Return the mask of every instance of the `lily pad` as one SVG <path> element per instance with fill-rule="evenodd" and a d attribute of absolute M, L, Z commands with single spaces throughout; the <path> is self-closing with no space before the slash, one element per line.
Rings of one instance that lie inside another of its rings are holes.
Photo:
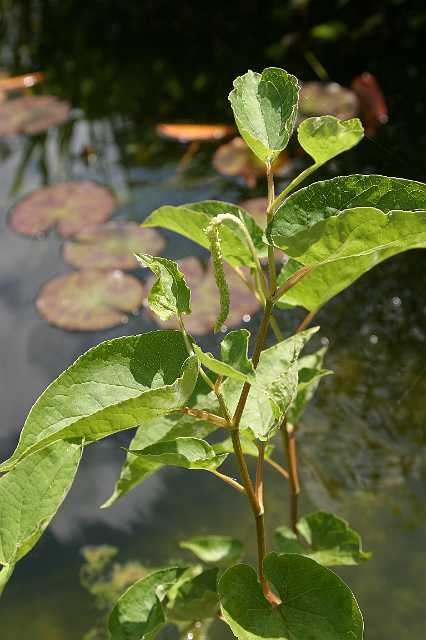
<path fill-rule="evenodd" d="M 300 97 L 299 108 L 301 113 L 306 116 L 333 115 L 341 119 L 350 119 L 357 115 L 359 108 L 359 102 L 355 92 L 340 85 L 334 82 L 324 83 L 315 81 L 303 83 L 300 93 Z"/>
<path fill-rule="evenodd" d="M 191 290 L 191 306 L 193 310 L 192 314 L 185 317 L 185 325 L 189 333 L 193 335 L 204 335 L 210 332 L 215 324 L 219 308 L 219 296 L 211 264 L 210 262 L 206 270 L 196 257 L 190 257 L 178 262 L 179 267 L 184 274 L 187 283 Z M 244 316 L 250 316 L 258 311 L 260 306 L 258 301 L 232 269 L 225 264 L 225 271 L 230 291 L 231 306 L 229 315 L 225 325 L 230 328 L 240 326 Z M 164 328 L 178 328 L 176 320 L 162 321 L 157 317 L 153 315 L 155 322 Z M 152 283 L 151 278 L 146 285 L 149 289 Z"/>
<path fill-rule="evenodd" d="M 138 267 L 138 262 L 134 255 L 136 253 L 144 253 L 157 254 L 164 248 L 165 242 L 162 236 L 153 229 L 142 229 L 136 222 L 116 221 L 101 225 L 96 225 L 85 229 L 74 237 L 72 241 L 65 242 L 63 249 L 63 257 L 66 262 L 75 268 L 133 269 Z"/>
<path fill-rule="evenodd" d="M 60 100 L 53 96 L 44 95 L 34 96 L 26 96 L 3 102 L 0 106 L 0 135 L 11 135 L 19 133 L 34 134 L 40 133 L 54 126 L 61 124 L 68 118 L 71 108 L 69 103 Z"/>
<path fill-rule="evenodd" d="M 213 164 L 216 170 L 223 175 L 233 177 L 242 177 L 245 181 L 248 187 L 255 187 L 258 178 L 265 175 L 265 167 L 263 162 L 256 157 L 241 137 L 235 137 L 228 143 L 221 145 L 216 151 L 213 157 Z M 274 164 L 274 173 L 279 176 L 285 174 L 289 168 L 290 162 L 287 154 L 283 152 Z"/>
<path fill-rule="evenodd" d="M 128 314 L 136 312 L 142 304 L 144 295 L 144 288 L 138 279 L 119 270 L 104 270 L 88 269 L 56 277 L 47 282 L 40 291 L 36 301 L 36 306 L 41 315 L 50 323 L 63 329 L 78 331 L 95 331 L 112 327 L 126 321 Z"/>
<path fill-rule="evenodd" d="M 13 230 L 21 234 L 36 237 L 45 233 L 55 227 L 60 235 L 64 237 L 71 236 L 81 232 L 85 227 L 103 223 L 111 217 L 114 206 L 114 196 L 108 189 L 90 181 L 76 181 L 59 183 L 36 190 L 18 202 L 11 211 L 9 222 Z"/>
<path fill-rule="evenodd" d="M 182 143 L 209 141 L 219 140 L 229 136 L 235 132 L 235 127 L 228 125 L 192 124 L 158 124 L 156 128 L 157 132 L 166 137 Z"/>

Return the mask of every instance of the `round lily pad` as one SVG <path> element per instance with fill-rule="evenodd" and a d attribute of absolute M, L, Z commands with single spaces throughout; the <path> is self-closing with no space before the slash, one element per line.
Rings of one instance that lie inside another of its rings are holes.
<path fill-rule="evenodd" d="M 104 222 L 111 217 L 114 206 L 114 199 L 112 194 L 108 189 L 89 181 L 60 183 L 37 190 L 20 200 L 11 211 L 9 222 L 13 230 L 20 234 L 36 237 L 55 227 L 60 235 L 65 237 L 77 234 L 85 227 Z"/>
<path fill-rule="evenodd" d="M 178 262 L 180 268 L 184 274 L 187 283 L 191 290 L 191 302 L 192 314 L 184 316 L 185 325 L 189 333 L 193 335 L 204 335 L 212 331 L 219 312 L 219 294 L 210 262 L 206 270 L 196 257 L 189 257 Z M 231 302 L 229 315 L 225 323 L 227 328 L 237 327 L 244 321 L 249 321 L 251 316 L 259 310 L 260 306 L 258 301 L 232 269 L 225 264 L 225 271 L 230 291 L 230 298 Z M 176 328 L 177 324 L 174 319 L 165 322 L 161 321 L 156 315 L 152 314 L 153 319 L 163 328 Z M 147 289 L 150 290 L 154 278 L 150 278 L 147 284 Z"/>
<path fill-rule="evenodd" d="M 342 86 L 337 83 L 332 82 L 324 83 L 315 81 L 302 84 L 299 104 L 301 113 L 308 116 L 333 115 L 341 119 L 350 119 L 357 115 L 359 108 L 359 102 L 355 92 Z"/>
<path fill-rule="evenodd" d="M 128 314 L 136 312 L 142 304 L 144 295 L 144 288 L 138 279 L 119 270 L 104 270 L 88 269 L 56 277 L 47 282 L 41 289 L 36 301 L 36 306 L 40 314 L 50 323 L 63 329 L 78 331 L 95 331 L 113 327 L 127 320 Z"/>
<path fill-rule="evenodd" d="M 248 187 L 255 187 L 258 178 L 265 175 L 265 166 L 252 152 L 241 137 L 235 137 L 228 143 L 221 145 L 214 154 L 213 159 L 213 164 L 216 170 L 223 175 L 234 177 L 243 177 Z M 288 170 L 290 161 L 287 154 L 283 152 L 274 164 L 274 171 L 275 175 L 284 175 Z"/>
<path fill-rule="evenodd" d="M 42 95 L 38 96 L 26 96 L 3 102 L 0 106 L 0 135 L 10 135 L 18 133 L 36 134 L 45 131 L 49 128 L 62 123 L 68 118 L 70 110 L 70 104 L 60 100 L 53 96 Z"/>
<path fill-rule="evenodd" d="M 138 267 L 138 263 L 133 253 L 147 253 L 151 255 L 157 255 L 164 248 L 165 242 L 162 236 L 155 229 L 142 229 L 136 222 L 115 221 L 85 229 L 74 237 L 72 241 L 65 242 L 63 250 L 63 257 L 66 262 L 75 268 L 133 269 Z"/>
<path fill-rule="evenodd" d="M 236 132 L 233 126 L 227 125 L 193 124 L 168 124 L 158 124 L 156 128 L 157 132 L 166 137 L 184 143 L 220 140 Z"/>

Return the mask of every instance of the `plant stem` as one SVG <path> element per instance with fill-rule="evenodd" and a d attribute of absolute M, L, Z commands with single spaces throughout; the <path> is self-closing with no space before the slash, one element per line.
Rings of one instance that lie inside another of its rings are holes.
<path fill-rule="evenodd" d="M 317 310 L 309 312 L 298 326 L 295 331 L 295 333 L 299 333 L 306 329 L 312 321 L 316 315 L 318 311 L 319 310 Z"/>
<path fill-rule="evenodd" d="M 267 186 L 268 191 L 267 216 L 267 220 L 268 224 L 272 220 L 273 214 L 273 203 L 275 199 L 275 192 L 272 167 L 269 161 L 266 166 Z M 275 293 L 277 286 L 275 255 L 275 251 L 274 246 L 268 245 L 268 258 L 269 280 L 269 290 L 271 297 Z"/>
<path fill-rule="evenodd" d="M 274 303 L 278 301 L 283 295 L 306 275 L 311 271 L 312 267 L 307 266 L 303 266 L 291 276 L 287 280 L 276 292 L 273 299 Z"/>
<path fill-rule="evenodd" d="M 265 447 L 264 443 L 257 443 L 258 455 L 256 469 L 256 475 L 255 492 L 258 505 L 262 512 L 264 512 L 263 493 L 263 475 L 264 469 L 265 451 Z"/>
<path fill-rule="evenodd" d="M 298 475 L 296 441 L 294 427 L 285 420 L 282 423 L 280 428 L 283 441 L 283 445 L 287 455 L 289 471 L 290 489 L 290 521 L 292 530 L 297 534 L 297 524 L 299 517 L 299 501 L 300 487 Z"/>
<path fill-rule="evenodd" d="M 270 458 L 266 458 L 265 460 L 267 464 L 268 464 L 287 480 L 289 479 L 289 475 L 288 471 L 277 462 L 274 460 Z"/>
<path fill-rule="evenodd" d="M 310 175 L 320 167 L 315 163 L 308 167 L 292 180 L 287 186 L 274 200 L 272 204 L 272 214 L 274 214 L 278 208 L 289 194 L 301 183 Z"/>
<path fill-rule="evenodd" d="M 233 428 L 229 421 L 222 417 L 204 410 L 199 409 L 192 407 L 183 407 L 180 411 L 185 414 L 196 418 L 200 420 L 206 421 L 218 427 L 229 428 Z"/>
<path fill-rule="evenodd" d="M 226 483 L 234 488 L 241 493 L 246 494 L 246 491 L 244 487 L 238 482 L 234 479 L 227 475 L 222 473 L 217 470 L 212 470 L 211 473 Z"/>
<path fill-rule="evenodd" d="M 271 316 L 270 321 L 270 325 L 273 332 L 278 342 L 280 342 L 284 340 L 284 336 L 277 322 L 276 318 L 272 315 Z"/>

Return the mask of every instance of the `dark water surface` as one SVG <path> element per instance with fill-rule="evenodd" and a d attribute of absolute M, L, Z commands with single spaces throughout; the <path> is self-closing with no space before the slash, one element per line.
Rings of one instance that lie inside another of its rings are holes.
<path fill-rule="evenodd" d="M 336 511 L 363 535 L 365 548 L 374 554 L 368 564 L 340 571 L 356 594 L 366 618 L 366 640 L 390 638 L 417 640 L 424 637 L 425 620 L 426 524 L 426 285 L 425 252 L 413 251 L 380 265 L 329 304 L 318 316 L 322 339 L 330 342 L 327 366 L 336 373 L 324 381 L 301 426 L 300 445 L 304 513 L 319 508 Z M 51 380 L 84 351 L 106 338 L 150 330 L 155 327 L 143 311 L 118 328 L 98 333 L 69 333 L 48 325 L 35 311 L 34 300 L 41 285 L 53 276 L 70 271 L 61 258 L 61 242 L 54 233 L 37 240 L 15 235 L 7 225 L 8 209 L 20 196 L 45 183 L 66 179 L 94 179 L 111 187 L 119 197 L 116 217 L 140 221 L 157 206 L 213 198 L 236 201 L 263 193 L 264 183 L 250 191 L 240 181 L 220 177 L 210 165 L 214 146 L 204 144 L 184 174 L 175 173 L 185 148 L 159 139 L 136 118 L 111 116 L 88 121 L 82 112 L 73 112 L 73 125 L 67 124 L 35 139 L 22 136 L 0 140 L 0 459 L 6 458 L 14 448 L 23 421 L 35 399 Z M 21 561 L 0 603 L 0 640 L 78 640 L 94 624 L 97 614 L 90 599 L 79 585 L 80 547 L 89 544 L 119 545 L 122 559 L 137 558 L 144 564 L 156 566 L 176 556 L 178 540 L 204 532 L 231 534 L 243 539 L 254 559 L 252 518 L 245 500 L 207 474 L 169 469 L 159 472 L 107 511 L 98 508 L 111 493 L 131 433 L 99 442 L 86 450 L 78 477 L 66 501 L 35 550 Z M 400 88 L 393 87 L 391 69 L 382 72 L 391 107 L 391 120 L 374 141 L 367 140 L 344 159 L 333 163 L 317 177 L 327 177 L 348 172 L 383 173 L 425 179 L 424 128 L 419 120 L 424 110 L 424 95 L 418 96 L 415 66 L 410 65 L 406 77 L 411 108 L 406 105 Z M 287 487 L 267 469 L 266 499 L 268 532 L 287 521 Z M 193 243 L 168 233 L 166 255 L 175 258 L 204 254 Z M 280 319 L 293 328 L 303 315 L 295 310 Z M 23 162 L 28 145 L 37 144 L 27 163 Z M 216 347 L 214 338 L 202 341 L 203 346 Z M 253 330 L 259 319 L 253 318 L 247 326 Z"/>

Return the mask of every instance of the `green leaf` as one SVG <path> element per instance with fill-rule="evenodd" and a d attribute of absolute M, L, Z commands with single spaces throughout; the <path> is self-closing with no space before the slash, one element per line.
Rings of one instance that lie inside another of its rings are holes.
<path fill-rule="evenodd" d="M 317 166 L 321 166 L 329 160 L 346 151 L 353 147 L 361 141 L 364 135 L 364 130 L 361 121 L 357 118 L 346 120 L 342 120 L 330 115 L 308 118 L 303 121 L 298 128 L 298 139 L 301 146 L 313 159 Z"/>
<path fill-rule="evenodd" d="M 286 249 L 292 245 L 289 239 L 300 233 L 306 232 L 316 224 L 333 216 L 337 216 L 347 209 L 371 207 L 378 209 L 386 213 L 397 210 L 413 211 L 426 209 L 426 184 L 419 182 L 397 178 L 391 178 L 378 175 L 349 175 L 335 178 L 315 183 L 301 189 L 289 196 L 276 212 L 272 221 L 268 227 L 267 235 L 276 246 L 283 249 L 291 256 L 297 258 L 293 251 L 288 253 Z M 314 233 L 313 240 L 318 240 L 319 233 Z"/>
<path fill-rule="evenodd" d="M 205 231 L 213 218 L 219 214 L 230 213 L 238 217 L 242 218 L 249 232 L 254 244 L 260 255 L 266 255 L 266 246 L 263 240 L 263 231 L 255 222 L 248 213 L 236 205 L 217 201 L 203 201 L 179 206 L 164 206 L 154 211 L 143 223 L 141 227 L 159 227 L 171 230 L 186 237 L 207 249 L 211 248 L 210 243 Z M 219 232 L 221 247 L 224 259 L 233 266 L 256 266 L 240 227 L 227 220 L 220 225 Z"/>
<path fill-rule="evenodd" d="M 284 526 L 277 529 L 275 533 L 276 544 L 281 552 L 302 554 L 325 566 L 348 565 L 355 565 L 370 558 L 371 553 L 362 551 L 362 545 L 360 536 L 348 526 L 346 521 L 330 513 L 315 512 L 299 520 L 297 527 L 300 538 L 290 529 Z"/>
<path fill-rule="evenodd" d="M 87 444 L 116 432 L 138 425 L 183 407 L 193 391 L 198 377 L 198 363 L 195 356 L 188 357 L 184 341 L 180 331 L 154 331 L 137 336 L 130 336 L 104 342 L 83 355 L 51 384 L 39 398 L 29 413 L 13 456 L 0 467 L 1 472 L 10 469 L 19 460 L 30 453 L 42 449 L 51 443 L 61 439 L 84 438 Z"/>
<path fill-rule="evenodd" d="M 80 462 L 83 445 L 66 442 L 56 442 L 43 450 L 35 453 L 19 463 L 12 471 L 0 478 L 0 565 L 12 566 L 32 549 L 39 539 L 65 498 L 72 484 Z M 8 573 L 5 569 L 3 577 Z"/>
<path fill-rule="evenodd" d="M 289 409 L 287 416 L 290 423 L 297 424 L 301 417 L 306 406 L 312 398 L 320 382 L 321 378 L 332 373 L 332 372 L 323 368 L 323 361 L 328 347 L 323 347 L 312 354 L 303 357 L 298 360 L 298 382 L 297 393 Z"/>
<path fill-rule="evenodd" d="M 217 592 L 217 584 L 218 568 L 211 568 L 203 571 L 197 575 L 186 580 L 182 580 L 179 584 L 172 588 L 173 594 L 173 599 L 169 591 L 170 601 L 167 608 L 167 618 L 174 621 L 190 621 L 214 618 L 218 615 L 219 609 L 219 604 Z"/>
<path fill-rule="evenodd" d="M 223 615 L 235 636 L 241 640 L 256 640 L 260 638 L 267 640 L 363 640 L 363 619 L 357 603 L 350 589 L 337 575 L 310 559 L 303 556 L 271 553 L 266 556 L 264 563 L 264 570 L 266 578 L 275 588 L 282 602 L 274 608 L 264 597 L 254 569 L 247 565 L 237 565 L 227 570 L 219 581 L 219 596 Z"/>
<path fill-rule="evenodd" d="M 160 257 L 155 257 L 145 254 L 136 254 L 137 258 L 142 265 L 147 267 L 158 277 L 152 287 L 148 297 L 148 302 L 151 310 L 159 316 L 163 321 L 168 320 L 172 317 L 191 313 L 190 300 L 191 295 L 190 290 L 186 284 L 184 275 L 180 270 L 177 264 L 172 260 Z"/>
<path fill-rule="evenodd" d="M 134 583 L 118 600 L 109 617 L 108 627 L 111 640 L 140 640 L 155 632 L 159 631 L 166 622 L 166 618 L 162 603 L 170 586 L 174 584 L 184 572 L 184 568 L 173 567 L 156 571 Z"/>
<path fill-rule="evenodd" d="M 242 556 L 244 551 L 243 544 L 238 540 L 229 536 L 209 535 L 210 536 L 193 537 L 184 541 L 180 542 L 180 547 L 188 550 L 195 554 L 195 556 L 204 562 L 208 563 L 223 564 L 230 564 L 236 561 Z"/>
<path fill-rule="evenodd" d="M 254 381 L 254 374 L 248 375 L 236 369 L 227 363 L 217 359 L 210 353 L 204 353 L 197 345 L 193 344 L 194 353 L 205 367 L 221 376 L 231 378 L 245 382 L 246 381 Z"/>
<path fill-rule="evenodd" d="M 171 465 L 191 469 L 200 469 L 213 470 L 220 466 L 226 458 L 228 454 L 217 454 L 212 446 L 207 442 L 198 438 L 184 437 L 179 437 L 173 440 L 162 441 L 139 450 L 132 449 L 131 454 L 143 458 L 148 462 L 159 463 L 165 465 Z"/>
<path fill-rule="evenodd" d="M 245 374 L 253 373 L 253 365 L 248 356 L 248 345 L 250 336 L 250 332 L 246 328 L 229 332 L 221 342 L 221 357 L 223 362 L 226 363 L 235 369 Z"/>
<path fill-rule="evenodd" d="M 7 565 L 0 569 L 0 598 L 5 588 L 13 573 L 15 566 L 15 564 L 9 564 L 11 565 Z"/>
<path fill-rule="evenodd" d="M 237 126 L 242 137 L 259 159 L 266 163 L 272 163 L 287 145 L 295 124 L 297 113 L 299 86 L 297 79 L 281 69 L 272 67 L 264 70 L 261 74 L 251 71 L 241 76 L 237 77 L 233 84 L 234 88 L 229 95 L 230 100 Z"/>

